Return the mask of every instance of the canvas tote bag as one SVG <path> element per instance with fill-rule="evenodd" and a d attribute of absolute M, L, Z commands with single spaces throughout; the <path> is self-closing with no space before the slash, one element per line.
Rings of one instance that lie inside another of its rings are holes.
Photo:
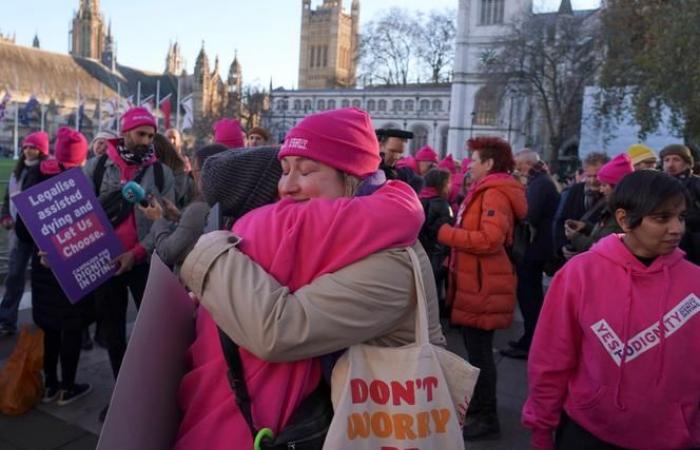
<path fill-rule="evenodd" d="M 335 365 L 331 380 L 332 397 L 335 413 L 324 446 L 324 450 L 401 450 L 464 449 L 461 426 L 478 376 L 479 370 L 457 355 L 430 343 L 429 336 L 427 305 L 423 280 L 417 255 L 413 249 L 407 249 L 412 262 L 417 294 L 415 329 L 416 342 L 402 347 L 387 348 L 361 344 L 350 347 Z"/>

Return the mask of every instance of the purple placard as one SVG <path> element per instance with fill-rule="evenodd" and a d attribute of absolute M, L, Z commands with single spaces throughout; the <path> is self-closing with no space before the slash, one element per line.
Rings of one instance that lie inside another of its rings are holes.
<path fill-rule="evenodd" d="M 110 262 L 123 252 L 123 246 L 115 234 L 99 202 L 95 196 L 92 184 L 78 167 L 55 176 L 12 197 L 14 203 L 25 225 L 39 249 L 47 253 L 49 264 L 64 292 L 71 302 L 75 303 L 104 282 L 113 276 L 115 270 Z"/>

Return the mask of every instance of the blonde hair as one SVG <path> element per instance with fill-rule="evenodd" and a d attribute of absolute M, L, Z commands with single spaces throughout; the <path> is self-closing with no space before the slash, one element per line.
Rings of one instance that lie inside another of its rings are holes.
<path fill-rule="evenodd" d="M 340 171 L 338 171 L 340 178 L 344 185 L 344 197 L 351 197 L 355 196 L 361 182 L 359 178 Z"/>

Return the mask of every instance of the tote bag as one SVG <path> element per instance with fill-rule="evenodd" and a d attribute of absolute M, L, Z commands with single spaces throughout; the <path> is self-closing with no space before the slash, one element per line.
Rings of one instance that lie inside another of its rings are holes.
<path fill-rule="evenodd" d="M 416 342 L 402 347 L 387 348 L 361 344 L 350 347 L 334 366 L 331 383 L 332 397 L 335 413 L 324 446 L 325 450 L 397 450 L 464 449 L 462 426 L 479 371 L 457 355 L 430 343 L 426 296 L 418 259 L 414 249 L 407 249 L 412 262 L 417 294 L 415 329 Z"/>
<path fill-rule="evenodd" d="M 30 331 L 29 327 L 24 327 L 20 333 L 16 346 L 0 372 L 0 413 L 10 415 L 20 415 L 37 405 L 40 401 L 43 393 L 43 384 L 41 372 L 43 365 L 43 334 L 41 330 Z"/>

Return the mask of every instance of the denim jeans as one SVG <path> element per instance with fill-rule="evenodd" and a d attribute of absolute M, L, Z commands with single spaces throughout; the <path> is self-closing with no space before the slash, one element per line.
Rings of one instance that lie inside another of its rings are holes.
<path fill-rule="evenodd" d="M 16 329 L 18 317 L 18 309 L 25 287 L 25 276 L 28 264 L 34 250 L 34 244 L 22 241 L 14 235 L 8 265 L 8 272 L 5 281 L 5 291 L 0 308 L 0 324 L 13 329 Z"/>

